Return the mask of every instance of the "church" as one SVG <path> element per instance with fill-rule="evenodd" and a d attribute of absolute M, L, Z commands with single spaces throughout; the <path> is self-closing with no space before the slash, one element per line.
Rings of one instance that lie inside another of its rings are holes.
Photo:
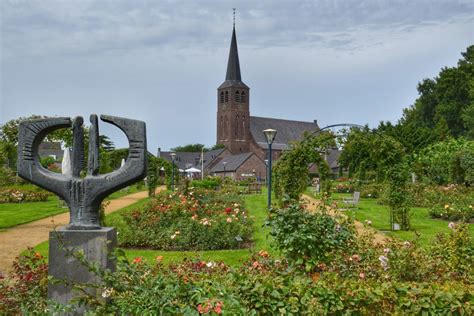
<path fill-rule="evenodd" d="M 224 177 L 228 176 L 240 181 L 254 176 L 258 179 L 266 179 L 266 161 L 268 157 L 267 151 L 268 147 L 265 137 L 262 131 L 269 128 L 277 130 L 276 137 L 272 146 L 272 161 L 278 160 L 282 152 L 289 148 L 289 144 L 293 141 L 299 140 L 305 132 L 312 132 L 319 129 L 317 121 L 309 122 L 253 116 L 250 115 L 250 89 L 242 80 L 238 51 L 236 32 L 234 23 L 232 33 L 225 80 L 217 89 L 217 105 L 216 144 L 223 145 L 224 149 L 207 152 L 202 159 L 200 153 L 176 153 L 175 163 L 183 170 L 193 167 L 204 170 L 204 174 Z M 170 161 L 170 152 L 162 152 L 159 150 L 158 155 Z"/>

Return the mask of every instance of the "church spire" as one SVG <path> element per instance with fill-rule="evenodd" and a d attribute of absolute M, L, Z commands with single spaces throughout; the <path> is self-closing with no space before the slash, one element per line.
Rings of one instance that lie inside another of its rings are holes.
<path fill-rule="evenodd" d="M 231 81 L 241 81 L 241 77 L 239 60 L 238 53 L 237 43 L 235 29 L 235 8 L 234 10 L 234 20 L 232 36 L 229 54 L 227 70 L 226 75 L 226 81 L 230 80 Z"/>

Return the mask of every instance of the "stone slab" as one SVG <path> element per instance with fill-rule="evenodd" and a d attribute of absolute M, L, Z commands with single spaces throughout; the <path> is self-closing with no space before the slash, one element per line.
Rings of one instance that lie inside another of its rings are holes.
<path fill-rule="evenodd" d="M 75 230 L 67 229 L 65 226 L 50 232 L 49 243 L 49 261 L 48 274 L 55 279 L 62 280 L 69 282 L 86 284 L 100 284 L 101 280 L 97 275 L 89 271 L 87 267 L 79 262 L 77 259 L 67 254 L 70 250 L 81 251 L 84 255 L 86 261 L 90 264 L 97 264 L 102 267 L 114 270 L 115 263 L 108 257 L 117 244 L 116 229 L 111 227 L 105 227 L 95 230 Z M 65 284 L 54 284 L 50 282 L 48 286 L 48 298 L 60 304 L 68 304 L 78 293 L 72 291 L 72 287 Z M 100 298 L 102 289 L 87 288 L 88 292 Z M 80 314 L 85 311 L 85 307 L 78 307 L 75 313 Z"/>

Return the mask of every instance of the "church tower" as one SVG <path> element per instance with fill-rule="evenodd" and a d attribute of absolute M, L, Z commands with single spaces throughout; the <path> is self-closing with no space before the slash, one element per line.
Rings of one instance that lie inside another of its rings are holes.
<path fill-rule="evenodd" d="M 249 88 L 246 84 L 242 82 L 240 68 L 235 28 L 235 21 L 234 23 L 225 81 L 217 88 L 217 144 L 223 144 L 233 154 L 245 153 L 250 151 L 251 138 L 249 124 Z"/>

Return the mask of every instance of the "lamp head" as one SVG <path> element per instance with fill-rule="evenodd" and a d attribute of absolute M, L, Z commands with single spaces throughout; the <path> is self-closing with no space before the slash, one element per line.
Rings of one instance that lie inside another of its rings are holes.
<path fill-rule="evenodd" d="M 170 155 L 173 162 L 176 156 L 176 153 L 174 152 L 170 153 Z"/>
<path fill-rule="evenodd" d="M 263 132 L 266 138 L 268 144 L 272 144 L 273 143 L 277 133 L 277 130 L 273 129 L 264 129 Z"/>

